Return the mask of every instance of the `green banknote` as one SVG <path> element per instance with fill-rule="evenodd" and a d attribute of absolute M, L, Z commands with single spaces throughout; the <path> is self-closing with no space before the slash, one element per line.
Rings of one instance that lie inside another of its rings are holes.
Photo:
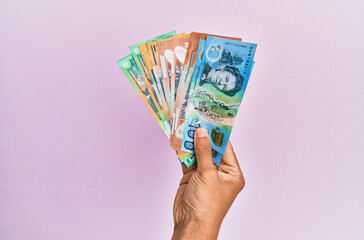
<path fill-rule="evenodd" d="M 188 167 L 189 167 L 194 163 L 196 162 L 196 157 L 193 153 L 192 155 L 190 155 L 184 158 L 180 159 L 181 163 L 183 163 Z"/>

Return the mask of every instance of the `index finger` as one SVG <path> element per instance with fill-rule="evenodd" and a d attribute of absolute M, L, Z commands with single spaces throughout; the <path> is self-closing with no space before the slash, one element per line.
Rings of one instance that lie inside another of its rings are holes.
<path fill-rule="evenodd" d="M 222 158 L 223 163 L 230 166 L 235 167 L 241 168 L 240 167 L 238 161 L 233 149 L 231 142 L 229 140 L 224 156 Z"/>

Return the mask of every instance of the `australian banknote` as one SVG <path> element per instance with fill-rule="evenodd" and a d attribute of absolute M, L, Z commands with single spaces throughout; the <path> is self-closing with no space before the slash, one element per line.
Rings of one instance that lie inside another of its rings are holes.
<path fill-rule="evenodd" d="M 170 121 L 170 117 L 168 105 L 165 99 L 164 92 L 160 83 L 159 77 L 156 76 L 155 68 L 154 68 L 152 60 L 154 59 L 153 52 L 149 51 L 148 49 L 147 42 L 146 44 L 142 44 L 138 46 L 140 52 L 142 56 L 142 57 L 147 73 L 146 72 L 147 83 L 154 91 L 157 100 L 162 109 L 162 110 L 168 121 Z"/>
<path fill-rule="evenodd" d="M 155 62 L 158 64 L 159 62 L 159 68 L 161 72 L 159 75 L 161 75 L 161 80 L 162 78 L 161 84 L 164 91 L 164 95 L 166 99 L 166 101 L 170 110 L 170 115 L 172 115 L 172 113 L 173 109 L 170 109 L 171 101 L 171 97 L 170 93 L 171 77 L 172 67 L 174 59 L 174 54 L 172 46 L 172 39 L 175 38 L 188 38 L 190 34 L 183 33 L 179 33 L 181 34 L 174 35 L 174 36 L 163 39 L 158 39 L 155 41 L 156 45 L 155 48 L 157 51 L 157 55 L 159 56 L 159 60 L 155 58 Z"/>
<path fill-rule="evenodd" d="M 187 48 L 186 56 L 184 61 L 184 65 L 181 73 L 180 82 L 176 96 L 173 113 L 174 117 L 172 124 L 172 134 L 170 140 L 170 145 L 173 149 L 177 150 L 181 150 L 181 144 L 183 136 L 183 122 L 181 125 L 181 116 L 185 115 L 184 111 L 186 107 L 185 108 L 189 96 L 188 91 L 190 87 L 188 82 L 186 82 L 186 77 L 189 73 L 193 71 L 193 62 L 195 58 L 199 40 L 199 34 L 192 32 L 190 36 Z"/>
<path fill-rule="evenodd" d="M 180 80 L 183 68 L 186 55 L 189 43 L 189 38 L 173 38 L 172 40 L 173 60 L 171 70 L 171 107 L 173 112 L 172 113 L 172 125 L 173 126 L 175 118 L 176 118 L 176 112 L 174 112 L 174 107 L 177 95 L 178 88 L 180 84 Z M 174 128 L 172 126 L 172 134 L 173 134 L 173 130 Z"/>
<path fill-rule="evenodd" d="M 147 47 L 151 64 L 152 64 L 152 67 L 151 72 L 157 84 L 159 90 L 163 99 L 164 103 L 165 105 L 166 103 L 167 112 L 169 111 L 169 107 L 166 101 L 165 91 L 164 89 L 163 78 L 160 65 L 159 54 L 158 47 L 156 42 L 149 42 L 145 44 Z"/>
<path fill-rule="evenodd" d="M 204 127 L 208 132 L 212 149 L 223 155 L 225 152 L 235 118 L 247 85 L 249 79 L 253 64 L 255 52 L 257 45 L 255 44 L 215 37 L 208 36 L 206 40 L 200 67 L 199 68 L 193 93 L 191 97 L 187 112 L 183 141 L 181 150 L 187 152 L 194 153 L 193 138 L 195 129 L 199 127 Z"/>

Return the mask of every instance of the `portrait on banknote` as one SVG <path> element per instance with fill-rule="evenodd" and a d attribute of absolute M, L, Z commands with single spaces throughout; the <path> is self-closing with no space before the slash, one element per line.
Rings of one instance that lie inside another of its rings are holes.
<path fill-rule="evenodd" d="M 211 68 L 209 64 L 205 63 L 199 84 L 201 86 L 205 84 L 211 84 L 217 90 L 229 96 L 234 96 L 238 92 L 239 92 L 243 85 L 244 78 L 237 67 L 227 65 L 221 68 L 215 69 Z"/>

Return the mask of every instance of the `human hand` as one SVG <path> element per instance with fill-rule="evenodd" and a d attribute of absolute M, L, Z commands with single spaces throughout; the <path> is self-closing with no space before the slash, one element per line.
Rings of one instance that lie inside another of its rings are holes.
<path fill-rule="evenodd" d="M 188 168 L 182 164 L 183 175 L 175 198 L 173 210 L 174 220 L 174 233 L 172 239 L 187 239 L 191 240 L 196 239 L 200 240 L 211 239 L 217 239 L 220 226 L 222 221 L 236 197 L 245 185 L 245 181 L 234 151 L 230 142 L 229 143 L 219 166 L 214 165 L 212 158 L 212 151 L 207 133 L 204 128 L 198 128 L 195 132 L 195 141 L 194 146 L 197 159 L 197 163 Z"/>

